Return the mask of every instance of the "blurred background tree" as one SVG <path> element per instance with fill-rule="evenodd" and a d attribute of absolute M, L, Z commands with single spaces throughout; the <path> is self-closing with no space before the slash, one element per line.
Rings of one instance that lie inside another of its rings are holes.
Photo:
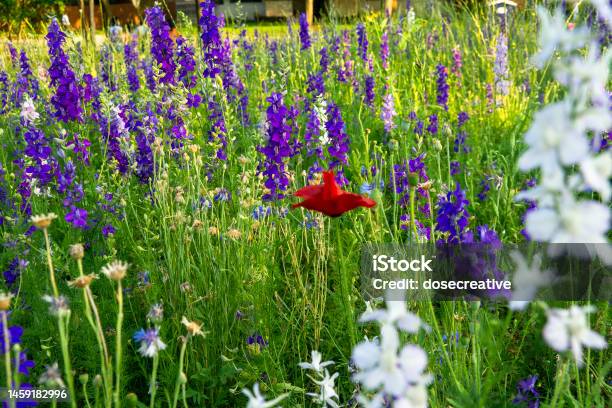
<path fill-rule="evenodd" d="M 49 15 L 57 15 L 62 13 L 65 4 L 65 0 L 2 0 L 0 3 L 0 30 L 12 33 L 18 33 L 27 28 L 35 28 L 42 22 L 46 21 Z"/>

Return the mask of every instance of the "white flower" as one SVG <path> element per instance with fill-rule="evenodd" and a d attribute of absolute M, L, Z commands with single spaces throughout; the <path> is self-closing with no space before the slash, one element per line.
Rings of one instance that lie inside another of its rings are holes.
<path fill-rule="evenodd" d="M 398 354 L 399 344 L 399 336 L 397 330 L 390 324 L 384 324 L 381 329 L 380 342 L 365 341 L 357 345 L 353 350 L 352 359 L 356 366 L 360 371 L 354 375 L 354 380 L 362 384 L 365 389 L 375 391 L 381 388 L 385 393 L 395 396 L 402 395 L 410 384 L 422 380 L 427 377 L 422 373 L 427 364 L 427 355 L 419 346 L 407 345 Z"/>
<path fill-rule="evenodd" d="M 580 129 L 577 129 L 571 119 L 571 106 L 566 102 L 562 101 L 548 106 L 535 114 L 534 121 L 531 127 L 525 135 L 525 141 L 530 147 L 519 159 L 518 163 L 521 170 L 530 170 L 537 167 L 552 168 L 560 163 L 566 165 L 575 164 L 587 157 L 589 150 L 588 141 Z"/>
<path fill-rule="evenodd" d="M 420 381 L 409 387 L 405 394 L 394 402 L 393 407 L 396 408 L 427 408 L 428 404 L 427 387 L 432 378 L 427 378 L 424 380 Z"/>
<path fill-rule="evenodd" d="M 28 124 L 34 123 L 40 116 L 36 109 L 32 100 L 30 96 L 26 94 L 25 100 L 23 101 L 20 115 L 23 120 Z"/>
<path fill-rule="evenodd" d="M 526 229 L 531 238 L 535 241 L 557 243 L 607 243 L 607 233 L 610 223 L 610 211 L 608 207 L 598 202 L 585 200 L 575 201 L 573 197 L 567 197 L 555 208 L 537 208 L 528 212 L 525 219 Z"/>
<path fill-rule="evenodd" d="M 602 199 L 607 202 L 610 198 L 612 191 L 609 180 L 612 175 L 612 153 L 607 151 L 597 156 L 587 158 L 580 163 L 580 169 L 586 185 L 600 194 Z"/>
<path fill-rule="evenodd" d="M 260 392 L 258 383 L 255 383 L 254 387 L 252 392 L 246 388 L 242 390 L 242 393 L 247 396 L 248 400 L 247 404 L 247 408 L 266 408 L 275 407 L 282 400 L 287 397 L 288 394 L 283 394 L 273 400 L 266 401 L 264 397 Z"/>
<path fill-rule="evenodd" d="M 594 306 L 577 306 L 573 305 L 568 309 L 552 309 L 548 310 L 548 320 L 543 330 L 543 337 L 550 347 L 559 352 L 570 350 L 572 353 L 579 367 L 583 365 L 583 346 L 590 348 L 603 349 L 607 347 L 607 343 L 603 336 L 591 330 L 588 325 L 587 318 L 587 314 L 595 311 Z"/>
<path fill-rule="evenodd" d="M 65 26 L 70 26 L 70 21 L 68 15 L 64 14 L 62 16 L 62 24 Z"/>
<path fill-rule="evenodd" d="M 541 256 L 537 253 L 533 259 L 531 265 L 528 265 L 526 260 L 521 253 L 517 251 L 513 251 L 510 255 L 516 266 L 515 273 L 513 277 L 512 292 L 511 299 L 509 305 L 510 309 L 515 310 L 523 310 L 533 298 L 539 288 L 552 281 L 553 275 L 551 271 L 547 270 L 540 270 L 542 261 Z"/>
<path fill-rule="evenodd" d="M 359 320 L 361 322 L 377 321 L 382 325 L 388 324 L 395 325 L 401 330 L 410 333 L 416 333 L 422 327 L 428 330 L 428 326 L 422 322 L 420 318 L 415 314 L 407 310 L 405 301 L 402 299 L 398 300 L 387 300 L 386 303 L 387 309 L 380 309 L 372 310 L 371 307 L 362 314 Z"/>
<path fill-rule="evenodd" d="M 320 394 L 308 393 L 306 394 L 316 398 L 314 399 L 325 406 L 329 406 L 335 408 L 339 407 L 338 403 L 334 399 L 334 398 L 338 399 L 339 397 L 335 390 L 335 380 L 339 374 L 335 373 L 330 376 L 329 372 L 325 369 L 325 374 L 323 379 L 319 381 L 315 380 L 314 382 L 320 387 Z"/>
<path fill-rule="evenodd" d="M 324 368 L 335 363 L 333 361 L 329 361 L 321 362 L 322 358 L 321 353 L 315 350 L 311 350 L 312 359 L 312 363 L 305 362 L 299 363 L 299 367 L 303 369 L 309 369 L 313 370 L 318 373 L 322 373 Z"/>
<path fill-rule="evenodd" d="M 593 43 L 589 48 L 589 52 L 586 57 L 580 56 L 575 56 L 569 59 L 568 63 L 564 63 L 560 62 L 555 69 L 555 78 L 561 83 L 569 87 L 573 99 L 577 102 L 580 107 L 585 107 L 592 103 L 598 106 L 607 106 L 608 94 L 606 87 L 609 76 L 609 66 L 612 61 L 612 52 L 609 48 L 602 56 L 598 43 Z M 607 118 L 608 114 L 603 117 Z"/>
<path fill-rule="evenodd" d="M 542 68 L 546 62 L 550 59 L 556 50 L 567 52 L 572 51 L 583 46 L 588 38 L 588 30 L 582 27 L 569 30 L 566 24 L 564 15 L 560 8 L 556 10 L 554 15 L 551 15 L 547 9 L 542 6 L 538 6 L 537 11 L 540 20 L 541 26 L 539 33 L 539 44 L 541 48 L 540 52 L 533 57 L 533 62 L 538 68 Z"/>

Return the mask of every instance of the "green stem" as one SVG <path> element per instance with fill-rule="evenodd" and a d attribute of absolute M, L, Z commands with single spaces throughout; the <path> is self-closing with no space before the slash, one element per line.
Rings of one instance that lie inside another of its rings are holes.
<path fill-rule="evenodd" d="M 56 282 L 55 277 L 53 264 L 51 255 L 50 242 L 48 233 L 47 228 L 43 228 L 44 238 L 45 236 L 46 254 L 47 262 L 49 270 L 50 276 L 50 280 L 52 287 L 54 297 L 59 297 L 59 293 Z"/>
<path fill-rule="evenodd" d="M 86 310 L 86 316 L 89 310 L 89 314 L 87 317 L 95 333 L 101 358 L 102 366 L 102 376 L 104 384 L 105 396 L 105 401 L 107 408 L 110 408 L 112 400 L 112 375 L 110 372 L 110 366 L 109 355 L 101 323 L 98 312 L 90 287 L 85 287 L 84 292 L 89 306 Z M 93 319 L 91 315 L 93 312 Z"/>
<path fill-rule="evenodd" d="M 150 385 L 150 392 L 151 396 L 150 401 L 150 405 L 149 403 L 150 408 L 153 408 L 154 406 L 155 399 L 157 386 L 156 385 L 157 367 L 158 369 L 159 357 L 156 353 L 153 359 L 153 365 L 151 378 Z"/>
<path fill-rule="evenodd" d="M 115 407 L 120 408 L 121 404 L 120 395 L 121 367 L 122 359 L 122 338 L 123 310 L 123 297 L 121 280 L 118 281 L 117 294 L 118 310 L 116 330 L 116 339 L 115 362 L 115 386 L 114 397 Z"/>
<path fill-rule="evenodd" d="M 11 361 L 11 356 L 9 347 L 10 343 L 8 327 L 7 315 L 7 311 L 4 310 L 0 312 L 2 316 L 3 331 L 4 343 L 5 368 L 6 376 L 7 390 L 9 390 L 13 387 L 11 382 L 12 378 Z M 15 400 L 9 397 L 9 403 L 11 408 L 15 408 Z"/>
<path fill-rule="evenodd" d="M 173 400 L 172 408 L 176 408 L 177 406 L 179 395 L 181 383 L 182 383 L 181 378 L 183 371 L 184 360 L 187 343 L 189 339 L 189 334 L 188 337 L 183 339 L 183 343 L 181 347 L 179 359 L 179 368 L 175 388 Z"/>
<path fill-rule="evenodd" d="M 67 330 L 66 330 L 70 316 L 69 311 L 66 316 L 58 315 L 58 328 L 60 336 L 60 342 L 63 360 L 66 379 L 71 398 L 70 404 L 72 408 L 76 408 L 76 395 L 74 387 L 74 382 L 70 358 L 68 343 L 69 343 Z M 64 322 L 64 318 L 66 319 Z"/>

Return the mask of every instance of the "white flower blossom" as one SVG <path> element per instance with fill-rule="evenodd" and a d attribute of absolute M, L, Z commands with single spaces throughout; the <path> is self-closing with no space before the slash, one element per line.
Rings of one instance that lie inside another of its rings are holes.
<path fill-rule="evenodd" d="M 23 101 L 20 115 L 26 124 L 31 124 L 35 122 L 40 116 L 36 109 L 32 100 L 30 96 L 26 94 L 25 100 Z"/>
<path fill-rule="evenodd" d="M 553 55 L 555 51 L 569 52 L 581 47 L 586 43 L 588 36 L 588 30 L 582 27 L 569 30 L 565 21 L 565 17 L 561 9 L 557 9 L 554 14 L 550 14 L 548 10 L 542 6 L 538 6 L 537 11 L 541 25 L 539 33 L 539 40 L 540 52 L 533 57 L 533 62 L 538 68 L 542 68 L 545 64 Z"/>
<path fill-rule="evenodd" d="M 357 345 L 353 350 L 352 359 L 359 371 L 354 376 L 355 381 L 361 383 L 365 389 L 373 391 L 380 390 L 390 395 L 397 396 L 402 395 L 412 383 L 418 382 L 427 377 L 423 372 L 427 364 L 427 355 L 419 346 L 407 345 L 399 351 L 400 345 L 398 331 L 390 324 L 384 324 L 381 329 L 380 341 L 365 341 Z"/>
<path fill-rule="evenodd" d="M 523 310 L 534 297 L 538 289 L 553 281 L 553 273 L 549 270 L 540 270 L 542 261 L 540 254 L 536 254 L 533 259 L 531 265 L 528 265 L 526 260 L 522 254 L 517 251 L 513 251 L 510 255 L 516 266 L 512 284 L 512 293 L 509 305 L 510 309 L 515 310 Z"/>
<path fill-rule="evenodd" d="M 525 219 L 526 229 L 531 238 L 537 241 L 555 243 L 608 243 L 607 234 L 610 224 L 610 211 L 608 207 L 598 202 L 583 200 L 577 201 L 572 197 L 566 197 L 557 208 L 536 208 L 528 212 Z"/>
<path fill-rule="evenodd" d="M 299 367 L 303 369 L 309 369 L 314 371 L 318 373 L 322 373 L 324 368 L 335 363 L 333 361 L 329 361 L 321 362 L 322 358 L 321 353 L 316 350 L 312 350 L 311 352 L 312 358 L 312 363 L 305 362 L 299 363 Z"/>
<path fill-rule="evenodd" d="M 612 153 L 607 151 L 595 157 L 589 157 L 580 163 L 580 170 L 585 183 L 591 189 L 599 193 L 604 201 L 609 201 L 611 196 L 612 191 L 609 180 L 612 175 Z"/>
<path fill-rule="evenodd" d="M 372 310 L 371 307 L 362 314 L 359 320 L 361 322 L 367 322 L 376 321 L 383 325 L 388 324 L 395 325 L 401 330 L 410 333 L 416 333 L 421 328 L 429 330 L 428 326 L 422 322 L 420 318 L 415 314 L 406 309 L 406 304 L 402 296 L 402 299 L 386 301 L 387 309 L 378 309 Z"/>
<path fill-rule="evenodd" d="M 551 309 L 547 311 L 548 320 L 543 330 L 543 337 L 550 347 L 559 352 L 571 350 L 573 356 L 579 367 L 584 364 L 582 346 L 597 349 L 604 349 L 608 346 L 604 337 L 589 328 L 587 318 L 587 314 L 595 311 L 594 306 L 578 306 L 574 305 L 567 309 Z"/>
<path fill-rule="evenodd" d="M 242 390 L 242 393 L 247 396 L 248 400 L 246 408 L 269 408 L 277 406 L 279 402 L 286 398 L 288 394 L 283 394 L 273 400 L 267 401 L 261 393 L 259 389 L 259 383 L 255 383 L 252 391 L 247 389 L 246 388 Z"/>
<path fill-rule="evenodd" d="M 313 380 L 320 387 L 320 391 L 318 394 L 312 393 L 307 393 L 307 395 L 314 397 L 316 401 L 325 406 L 329 406 L 333 408 L 338 408 L 339 406 L 337 400 L 339 397 L 335 390 L 335 380 L 339 374 L 335 372 L 331 377 L 328 371 L 329 370 L 325 370 L 325 376 L 320 380 Z"/>

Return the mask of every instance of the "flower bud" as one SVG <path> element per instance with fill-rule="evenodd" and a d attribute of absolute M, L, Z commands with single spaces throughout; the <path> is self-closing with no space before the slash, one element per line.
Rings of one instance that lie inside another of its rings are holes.
<path fill-rule="evenodd" d="M 82 260 L 84 256 L 84 247 L 82 244 L 78 243 L 77 244 L 71 245 L 69 248 L 69 253 L 71 257 L 75 260 Z"/>

